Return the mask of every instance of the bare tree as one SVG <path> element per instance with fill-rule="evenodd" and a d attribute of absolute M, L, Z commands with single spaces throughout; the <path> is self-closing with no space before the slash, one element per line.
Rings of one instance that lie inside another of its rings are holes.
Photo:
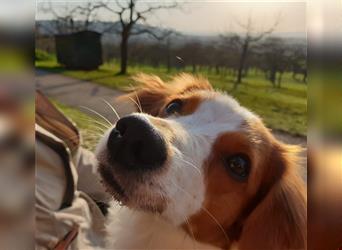
<path fill-rule="evenodd" d="M 282 76 L 285 71 L 289 69 L 290 50 L 285 43 L 283 39 L 274 37 L 269 37 L 260 45 L 258 51 L 259 57 L 266 73 L 267 79 L 272 83 L 273 87 L 281 87 Z"/>
<path fill-rule="evenodd" d="M 153 4 L 148 4 L 144 7 L 138 5 L 139 0 L 130 0 L 122 1 L 116 0 L 116 6 L 112 8 L 107 4 L 103 5 L 106 9 L 115 14 L 119 19 L 120 24 L 120 28 L 118 32 L 121 36 L 120 50 L 121 60 L 120 71 L 118 74 L 127 74 L 128 52 L 128 46 L 129 38 L 134 35 L 147 34 L 151 35 L 154 37 L 159 38 L 159 35 L 154 32 L 153 29 L 149 29 L 148 27 L 142 28 L 137 27 L 139 22 L 146 21 L 149 15 L 154 13 L 158 10 L 163 9 L 168 9 L 175 8 L 179 5 L 176 2 L 164 4 L 161 4 L 156 2 Z"/>
<path fill-rule="evenodd" d="M 236 80 L 234 84 L 234 88 L 235 90 L 242 81 L 243 75 L 243 71 L 245 67 L 249 51 L 250 51 L 251 47 L 264 38 L 268 35 L 272 33 L 278 24 L 279 22 L 279 16 L 273 25 L 269 28 L 262 31 L 256 31 L 250 14 L 249 16 L 246 24 L 238 22 L 237 23 L 244 31 L 243 35 L 236 34 L 232 34 L 224 35 L 222 36 L 229 39 L 231 43 L 235 46 L 239 53 L 239 57 L 237 71 L 237 76 Z"/>
<path fill-rule="evenodd" d="M 85 2 L 78 5 L 74 5 L 72 6 L 67 3 L 63 5 L 63 8 L 58 8 L 50 2 L 43 3 L 40 7 L 40 11 L 51 14 L 53 17 L 54 23 L 54 27 L 42 27 L 47 31 L 52 34 L 62 34 L 75 33 L 73 32 L 88 30 L 91 22 L 95 19 L 97 10 L 103 7 L 103 3 L 99 2 L 90 2 Z"/>
<path fill-rule="evenodd" d="M 302 76 L 302 82 L 306 83 L 307 73 L 307 67 L 306 62 L 307 58 L 306 51 L 306 46 L 305 46 L 301 44 L 294 44 L 291 49 L 291 54 L 290 59 L 291 69 L 293 74 L 292 75 L 293 79 L 297 80 L 297 74 L 303 75 Z"/>
<path fill-rule="evenodd" d="M 175 36 L 181 36 L 181 33 L 177 32 L 173 30 L 169 30 L 169 31 L 163 38 L 164 42 L 165 40 L 166 46 L 165 44 L 166 50 L 166 62 L 167 72 L 169 73 L 171 70 L 171 58 L 172 42 L 172 38 Z"/>

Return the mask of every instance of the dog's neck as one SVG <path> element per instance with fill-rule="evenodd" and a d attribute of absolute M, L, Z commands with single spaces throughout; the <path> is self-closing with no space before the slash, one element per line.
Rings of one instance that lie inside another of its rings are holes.
<path fill-rule="evenodd" d="M 174 249 L 218 249 L 216 247 L 196 241 L 181 227 L 177 227 L 169 223 L 158 215 L 132 210 L 126 207 L 114 206 L 110 208 L 108 215 L 108 223 L 107 227 L 108 237 L 108 249 L 140 249 L 143 247 L 147 249 L 161 249 L 165 248 Z"/>

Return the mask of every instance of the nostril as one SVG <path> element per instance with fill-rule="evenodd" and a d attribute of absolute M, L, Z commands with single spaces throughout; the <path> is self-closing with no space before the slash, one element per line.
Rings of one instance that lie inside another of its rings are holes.
<path fill-rule="evenodd" d="M 110 133 L 107 143 L 107 148 L 111 151 L 109 152 L 114 153 L 116 151 L 118 142 L 121 137 L 121 136 L 120 132 L 116 129 L 114 127 Z"/>
<path fill-rule="evenodd" d="M 115 128 L 110 132 L 109 139 L 110 141 L 114 140 L 120 137 L 121 137 L 121 133 Z"/>
<path fill-rule="evenodd" d="M 119 132 L 120 131 L 114 128 L 111 133 L 113 135 L 111 136 L 117 137 L 121 136 L 121 133 Z"/>
<path fill-rule="evenodd" d="M 136 115 L 132 115 L 121 118 L 116 124 L 116 128 L 112 130 L 108 140 L 108 149 L 110 153 L 110 159 L 114 162 L 133 170 L 136 169 L 146 170 L 150 169 L 154 169 L 161 166 L 165 162 L 167 155 L 166 145 L 163 138 L 149 122 L 149 121 Z"/>

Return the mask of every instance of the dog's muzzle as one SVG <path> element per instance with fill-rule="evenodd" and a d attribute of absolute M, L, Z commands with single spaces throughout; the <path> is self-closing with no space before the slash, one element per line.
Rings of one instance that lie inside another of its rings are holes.
<path fill-rule="evenodd" d="M 165 141 L 161 135 L 146 118 L 139 115 L 130 115 L 120 119 L 117 123 L 115 128 L 110 133 L 107 143 L 108 157 L 110 162 L 114 165 L 118 164 L 128 170 L 137 171 L 144 171 L 153 170 L 163 166 L 167 158 L 167 149 Z"/>

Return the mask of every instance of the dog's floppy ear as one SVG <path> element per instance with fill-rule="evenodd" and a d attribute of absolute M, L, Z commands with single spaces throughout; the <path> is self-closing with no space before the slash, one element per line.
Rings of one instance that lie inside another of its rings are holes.
<path fill-rule="evenodd" d="M 161 107 L 165 105 L 166 98 L 170 93 L 170 88 L 158 77 L 154 75 L 149 75 L 141 73 L 132 77 L 136 85 L 134 88 L 129 89 L 130 93 L 122 97 L 133 101 L 136 107 L 137 111 L 146 113 L 154 116 L 158 116 L 160 112 Z"/>
<path fill-rule="evenodd" d="M 306 221 L 306 194 L 303 181 L 295 169 L 296 160 L 291 155 L 291 149 L 284 145 L 278 144 L 273 150 L 269 160 L 268 158 L 269 165 L 266 171 L 266 185 L 269 185 L 269 189 L 262 200 L 245 221 L 242 233 L 238 243 L 240 250 L 254 249 L 255 250 L 273 250 L 306 249 L 306 230 L 307 226 Z"/>
<path fill-rule="evenodd" d="M 122 98 L 128 98 L 132 100 L 135 104 L 137 111 L 143 112 L 154 116 L 158 116 L 161 114 L 161 110 L 173 97 L 194 91 L 201 90 L 212 90 L 212 88 L 208 81 L 204 78 L 200 77 L 196 77 L 189 74 L 184 73 L 174 76 L 171 81 L 167 83 L 163 82 L 160 78 L 154 75 L 149 75 L 140 73 L 134 76 L 133 79 L 136 85 L 133 89 L 130 89 L 130 93 Z"/>

